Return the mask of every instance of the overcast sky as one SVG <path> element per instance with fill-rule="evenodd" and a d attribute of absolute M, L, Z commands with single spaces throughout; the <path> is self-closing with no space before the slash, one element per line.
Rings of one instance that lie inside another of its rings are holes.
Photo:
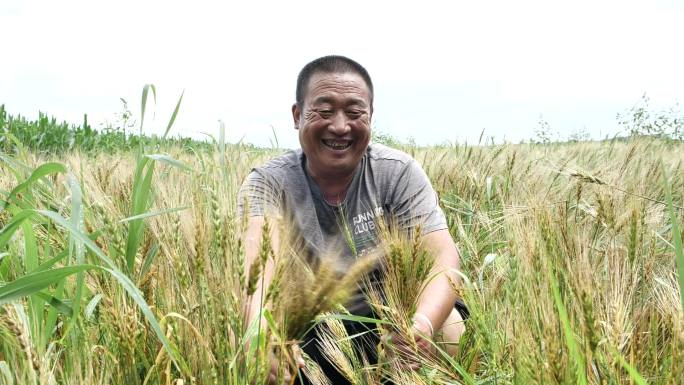
<path fill-rule="evenodd" d="M 155 83 L 158 93 L 155 121 L 145 127 L 146 133 L 162 131 L 181 91 L 186 92 L 173 134 L 197 136 L 202 132 L 217 135 L 219 118 L 226 123 L 229 139 L 269 145 L 274 129 L 281 146 L 296 147 L 298 143 L 290 113 L 297 73 L 304 64 L 319 56 L 334 53 L 349 56 L 366 66 L 374 80 L 376 91 L 374 128 L 400 138 L 414 137 L 418 143 L 438 143 L 446 141 L 477 141 L 481 131 L 500 140 L 516 141 L 532 138 L 541 115 L 563 137 L 582 129 L 596 138 L 617 133 L 616 113 L 626 111 L 647 92 L 654 108 L 667 108 L 684 99 L 684 1 L 426 1 L 239 1 L 73 1 L 1 0 L 0 5 L 0 101 L 9 112 L 35 118 L 39 110 L 77 124 L 85 112 L 94 126 L 114 119 L 124 97 L 137 116 L 143 84 Z"/>

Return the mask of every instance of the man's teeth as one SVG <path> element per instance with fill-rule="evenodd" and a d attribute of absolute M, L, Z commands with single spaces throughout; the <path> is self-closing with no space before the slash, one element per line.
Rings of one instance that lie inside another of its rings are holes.
<path fill-rule="evenodd" d="M 327 140 L 323 140 L 323 143 L 327 146 L 333 149 L 338 150 L 342 150 L 347 148 L 351 146 L 352 142 L 350 141 L 341 141 Z"/>

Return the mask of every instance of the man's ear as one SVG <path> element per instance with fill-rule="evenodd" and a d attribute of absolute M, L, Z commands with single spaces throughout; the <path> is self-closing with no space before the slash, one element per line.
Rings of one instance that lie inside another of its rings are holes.
<path fill-rule="evenodd" d="M 301 116 L 301 111 L 297 103 L 292 104 L 292 113 L 295 129 L 299 129 L 299 123 Z"/>

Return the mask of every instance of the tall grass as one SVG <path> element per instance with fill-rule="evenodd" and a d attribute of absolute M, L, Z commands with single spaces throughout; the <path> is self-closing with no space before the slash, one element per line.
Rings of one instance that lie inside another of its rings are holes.
<path fill-rule="evenodd" d="M 266 353 L 284 336 L 298 334 L 310 326 L 311 315 L 303 318 L 284 300 L 266 312 L 272 323 L 264 334 L 244 321 L 250 274 L 244 267 L 243 219 L 237 216 L 235 199 L 239 185 L 250 169 L 278 152 L 228 145 L 220 134 L 215 151 L 194 150 L 167 142 L 163 155 L 131 148 L 114 153 L 106 151 L 73 151 L 56 156 L 13 145 L 0 154 L 0 230 L 0 383 L 136 384 L 171 383 L 245 384 L 266 379 Z M 546 145 L 458 146 L 407 149 L 423 164 L 440 197 L 452 235 L 459 245 L 464 282 L 457 287 L 472 312 L 455 357 L 440 352 L 425 359 L 423 368 L 414 372 L 390 368 L 384 374 L 399 384 L 508 384 L 553 383 L 626 384 L 631 383 L 680 384 L 684 374 L 684 315 L 681 294 L 681 231 L 684 182 L 682 176 L 683 144 L 641 138 L 632 141 Z M 357 384 L 378 383 L 380 377 L 363 357 L 353 357 L 339 321 L 349 315 L 325 316 L 328 351 Z M 296 302 L 287 289 L 303 283 L 302 275 L 284 270 L 270 295 Z M 417 255 L 413 242 L 395 242 L 395 255 Z M 243 346 L 252 338 L 259 347 L 247 352 Z M 309 362 L 306 370 L 315 378 L 318 369 Z M 402 322 L 388 315 L 381 323 Z M 325 293 L 325 285 L 307 291 Z"/>

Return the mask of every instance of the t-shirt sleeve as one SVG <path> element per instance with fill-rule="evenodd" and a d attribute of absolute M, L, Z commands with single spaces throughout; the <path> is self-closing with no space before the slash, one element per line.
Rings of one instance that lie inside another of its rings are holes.
<path fill-rule="evenodd" d="M 246 213 L 249 217 L 260 216 L 271 216 L 279 214 L 281 192 L 274 180 L 255 170 L 253 170 L 244 180 L 238 193 L 238 199 L 237 206 L 240 217 Z"/>
<path fill-rule="evenodd" d="M 400 173 L 396 181 L 390 205 L 399 228 L 413 232 L 419 225 L 421 234 L 426 234 L 431 232 L 448 228 L 445 216 L 439 205 L 437 196 L 428 177 L 417 161 L 411 160 Z"/>

